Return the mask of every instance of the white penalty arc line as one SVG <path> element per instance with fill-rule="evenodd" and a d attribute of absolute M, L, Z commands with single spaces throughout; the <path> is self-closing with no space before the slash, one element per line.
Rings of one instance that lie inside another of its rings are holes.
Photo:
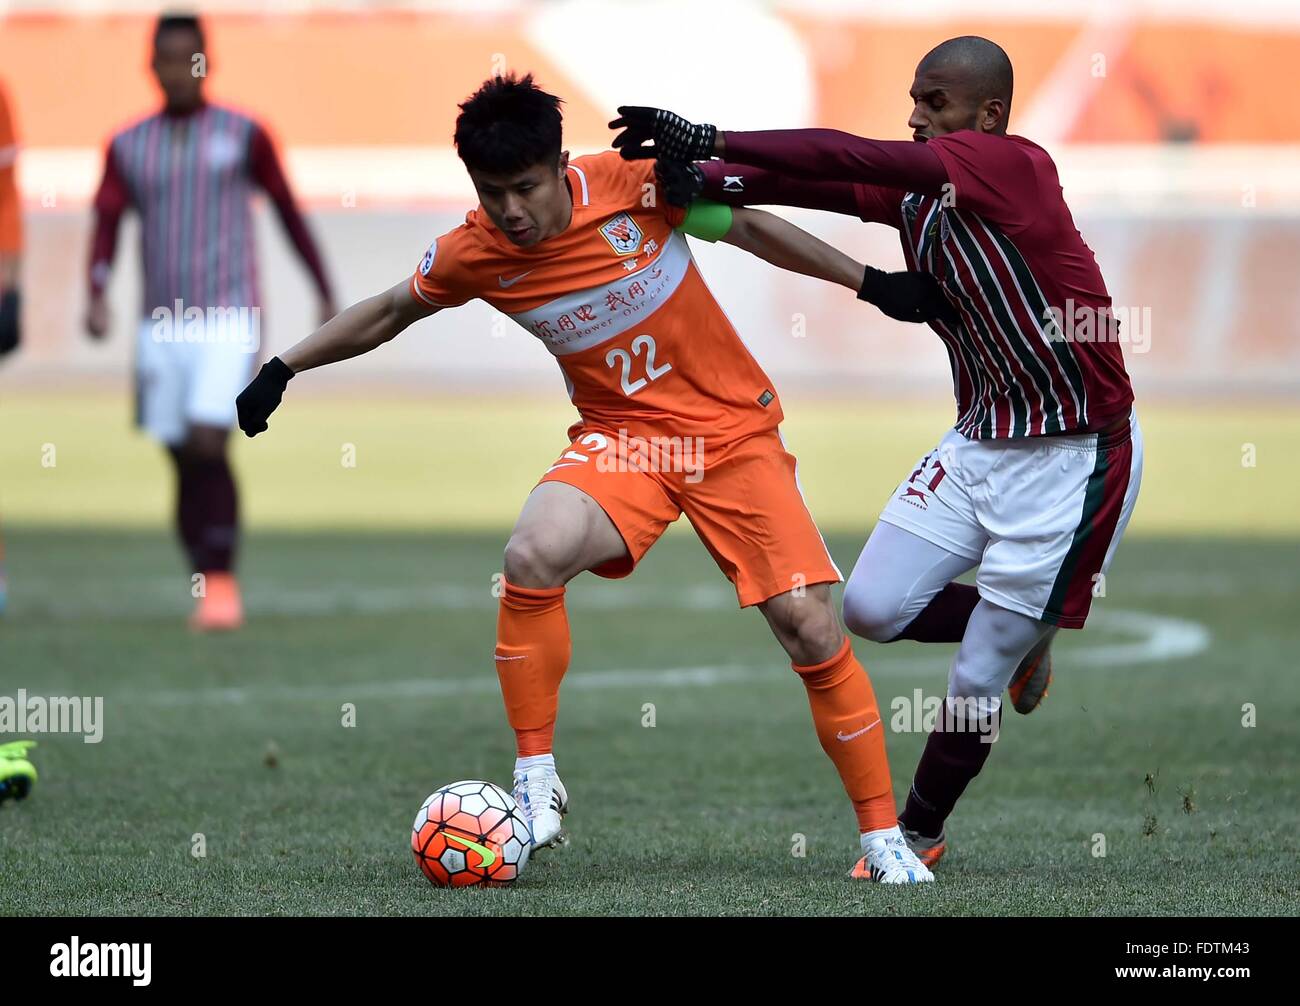
<path fill-rule="evenodd" d="M 135 696 L 131 700 L 154 706 L 235 705 L 280 701 L 325 701 L 365 699 L 423 699 L 500 693 L 496 675 L 483 674 L 459 679 L 436 678 L 309 685 L 265 685 L 212 689 L 161 690 Z M 1128 642 L 1073 646 L 1057 659 L 1062 667 L 1115 667 L 1186 659 L 1206 651 L 1212 637 L 1205 625 L 1185 619 L 1134 611 L 1096 613 L 1092 621 L 1113 632 L 1138 637 Z M 671 688 L 705 687 L 791 677 L 789 668 L 759 668 L 743 665 L 710 665 L 693 667 L 572 672 L 565 677 L 565 690 L 601 690 L 649 686 Z M 947 656 L 932 658 L 889 658 L 886 648 L 859 643 L 858 654 L 866 659 L 872 674 L 940 673 L 948 662 Z"/>
<path fill-rule="evenodd" d="M 1062 666 L 1079 665 L 1091 667 L 1106 667 L 1170 661 L 1196 656 L 1208 649 L 1212 638 L 1209 629 L 1203 623 L 1181 618 L 1141 612 L 1140 611 L 1099 611 L 1090 620 L 1090 624 L 1118 634 L 1127 634 L 1139 637 L 1131 642 L 1094 644 L 1070 649 L 1061 657 Z"/>

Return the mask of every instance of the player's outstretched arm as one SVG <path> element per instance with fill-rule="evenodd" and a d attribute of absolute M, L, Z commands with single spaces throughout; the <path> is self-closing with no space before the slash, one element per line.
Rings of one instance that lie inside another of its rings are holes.
<path fill-rule="evenodd" d="M 267 429 L 269 416 L 279 405 L 289 380 L 299 372 L 361 355 L 391 340 L 416 321 L 439 310 L 411 296 L 409 280 L 405 280 L 389 290 L 353 305 L 331 319 L 280 356 L 268 361 L 236 400 L 239 427 L 249 438 Z"/>
<path fill-rule="evenodd" d="M 732 209 L 732 225 L 721 240 L 747 251 L 780 268 L 844 286 L 857 292 L 861 284 L 865 267 L 846 254 L 787 221 L 767 212 L 743 207 Z"/>
<path fill-rule="evenodd" d="M 778 205 L 821 210 L 860 217 L 863 208 L 858 199 L 858 185 L 846 182 L 819 182 L 787 177 L 773 171 L 719 161 L 679 162 L 660 158 L 655 164 L 655 177 L 668 202 L 677 207 L 688 207 L 699 197 L 733 206 Z"/>
<path fill-rule="evenodd" d="M 359 356 L 391 340 L 416 321 L 435 313 L 438 309 L 410 295 L 410 280 L 405 280 L 390 289 L 353 305 L 337 315 L 285 352 L 280 359 L 295 373 Z"/>
<path fill-rule="evenodd" d="M 921 142 L 873 140 L 836 130 L 818 128 L 759 131 L 722 131 L 709 124 L 694 124 L 664 109 L 621 105 L 618 118 L 608 125 L 621 131 L 611 144 L 627 160 L 657 157 L 685 162 L 719 157 L 809 180 L 867 183 L 931 195 L 940 195 L 948 173 L 938 154 Z"/>
<path fill-rule="evenodd" d="M 783 219 L 759 210 L 716 207 L 716 211 L 732 213 L 732 225 L 719 240 L 742 248 L 780 268 L 832 282 L 855 291 L 859 299 L 876 306 L 888 317 L 911 323 L 922 323 L 937 320 L 952 324 L 959 318 L 934 277 L 926 273 L 904 271 L 891 273 L 860 264 L 849 256 Z"/>

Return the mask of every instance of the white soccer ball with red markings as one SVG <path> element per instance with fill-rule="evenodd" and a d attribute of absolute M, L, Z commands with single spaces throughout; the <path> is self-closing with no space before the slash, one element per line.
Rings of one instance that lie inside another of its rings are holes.
<path fill-rule="evenodd" d="M 460 887 L 476 885 L 506 885 L 518 879 L 528 860 L 531 843 L 530 829 L 514 798 L 499 786 L 486 781 L 461 781 L 442 787 L 427 798 L 416 816 L 412 834 L 412 849 L 422 873 L 437 887 Z"/>

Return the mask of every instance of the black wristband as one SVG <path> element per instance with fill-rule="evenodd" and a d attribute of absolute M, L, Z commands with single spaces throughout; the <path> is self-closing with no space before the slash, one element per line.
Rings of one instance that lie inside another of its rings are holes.
<path fill-rule="evenodd" d="M 295 376 L 294 371 L 287 366 L 277 355 L 264 364 L 262 369 L 270 376 L 277 378 L 282 385 L 287 385 L 287 382 Z"/>
<path fill-rule="evenodd" d="M 864 276 L 857 295 L 857 299 L 877 305 L 885 294 L 887 285 L 889 281 L 889 274 L 884 271 L 867 265 L 865 269 Z"/>
<path fill-rule="evenodd" d="M 20 341 L 21 296 L 16 287 L 0 293 L 0 355 L 4 355 L 16 349 Z"/>
<path fill-rule="evenodd" d="M 940 320 L 950 324 L 958 323 L 959 317 L 934 276 L 925 272 L 906 271 L 890 273 L 867 266 L 858 293 L 858 299 L 874 304 L 888 317 L 911 323 L 922 323 Z"/>

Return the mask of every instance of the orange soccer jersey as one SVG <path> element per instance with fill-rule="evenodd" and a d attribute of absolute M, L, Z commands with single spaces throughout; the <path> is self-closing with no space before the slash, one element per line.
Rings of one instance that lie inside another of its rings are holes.
<path fill-rule="evenodd" d="M 567 230 L 527 249 L 514 246 L 479 208 L 469 213 L 463 225 L 436 240 L 411 279 L 411 293 L 432 306 L 453 307 L 479 297 L 543 341 L 563 369 L 573 402 L 587 425 L 729 442 L 776 428 L 783 415 L 774 389 L 705 285 L 683 234 L 675 230 L 684 213 L 659 198 L 650 161 L 627 162 L 613 151 L 575 158 L 567 170 L 574 206 Z"/>
<path fill-rule="evenodd" d="M 8 105 L 7 96 L 0 88 L 0 254 L 13 254 L 20 251 L 22 240 L 20 205 L 15 177 L 15 164 L 17 152 L 17 144 Z"/>
<path fill-rule="evenodd" d="M 798 586 L 840 579 L 798 488 L 794 457 L 786 452 L 776 429 L 783 415 L 774 389 L 705 285 L 679 226 L 684 214 L 659 198 L 650 161 L 626 162 L 615 151 L 575 159 L 568 167 L 574 214 L 567 230 L 525 250 L 511 244 L 480 209 L 469 213 L 464 224 L 432 244 L 411 281 L 412 295 L 433 306 L 452 307 L 480 297 L 541 339 L 556 357 L 582 419 L 569 430 L 570 444 L 541 480 L 576 486 L 602 506 L 624 539 L 629 555 L 593 570 L 606 577 L 626 576 L 670 524 L 685 513 L 714 559 L 736 587 L 739 603 L 749 606 Z"/>

